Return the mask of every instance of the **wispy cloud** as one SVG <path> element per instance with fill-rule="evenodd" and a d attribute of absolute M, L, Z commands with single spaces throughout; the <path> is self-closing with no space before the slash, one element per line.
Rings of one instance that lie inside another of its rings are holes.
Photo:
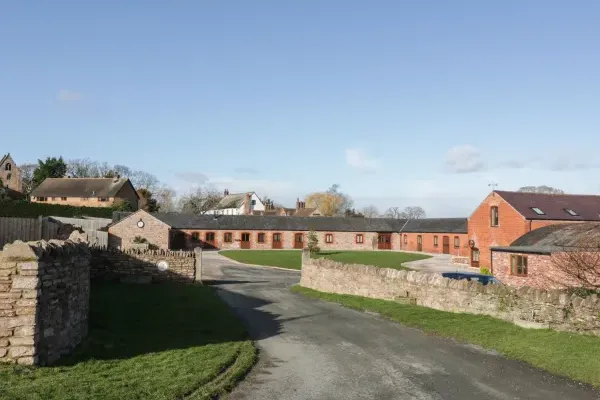
<path fill-rule="evenodd" d="M 239 167 L 234 169 L 235 172 L 241 174 L 255 175 L 258 174 L 258 170 L 255 169 L 251 167 Z"/>
<path fill-rule="evenodd" d="M 485 169 L 485 162 L 484 162 L 480 152 L 474 147 L 470 145 L 461 145 L 450 148 L 447 153 L 445 165 L 452 173 L 469 173 L 481 171 Z"/>
<path fill-rule="evenodd" d="M 62 89 L 58 91 L 57 96 L 57 101 L 70 102 L 78 101 L 82 99 L 81 93 L 74 91 L 66 89 Z"/>
<path fill-rule="evenodd" d="M 376 159 L 367 155 L 363 149 L 357 148 L 347 148 L 345 151 L 345 155 L 347 164 L 353 168 L 361 172 L 371 173 L 377 171 L 381 166 L 380 162 Z"/>
<path fill-rule="evenodd" d="M 208 176 L 205 174 L 197 172 L 179 172 L 174 175 L 179 179 L 185 182 L 195 184 L 204 184 L 208 182 L 209 180 Z"/>
<path fill-rule="evenodd" d="M 553 171 L 562 171 L 585 170 L 597 168 L 600 168 L 600 164 L 592 162 L 579 160 L 574 159 L 574 157 L 566 156 L 556 158 L 549 163 L 548 168 Z"/>

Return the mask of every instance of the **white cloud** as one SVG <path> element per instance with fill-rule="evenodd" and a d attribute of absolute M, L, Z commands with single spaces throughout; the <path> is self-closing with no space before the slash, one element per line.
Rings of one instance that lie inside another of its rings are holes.
<path fill-rule="evenodd" d="M 77 101 L 81 100 L 82 95 L 78 92 L 73 91 L 65 89 L 61 89 L 57 94 L 57 100 L 66 102 L 70 102 Z"/>
<path fill-rule="evenodd" d="M 362 149 L 358 148 L 347 148 L 345 151 L 346 160 L 347 164 L 353 168 L 362 172 L 374 172 L 380 168 L 380 162 L 376 159 L 368 156 Z"/>
<path fill-rule="evenodd" d="M 446 165 L 452 173 L 469 173 L 485 170 L 485 164 L 479 151 L 474 147 L 470 145 L 459 145 L 448 150 L 446 157 Z"/>

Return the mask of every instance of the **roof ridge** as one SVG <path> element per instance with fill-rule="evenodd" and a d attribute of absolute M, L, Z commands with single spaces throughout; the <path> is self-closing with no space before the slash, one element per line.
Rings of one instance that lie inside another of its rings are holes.
<path fill-rule="evenodd" d="M 529 195 L 550 196 L 579 196 L 600 197 L 600 194 L 588 194 L 566 193 L 556 194 L 546 193 L 524 192 L 517 191 L 499 190 L 495 190 L 494 192 L 499 194 L 504 193 L 509 193 L 520 194 Z"/>

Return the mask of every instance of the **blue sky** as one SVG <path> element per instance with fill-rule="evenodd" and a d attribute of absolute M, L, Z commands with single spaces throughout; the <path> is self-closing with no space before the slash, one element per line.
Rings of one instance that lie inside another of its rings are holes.
<path fill-rule="evenodd" d="M 0 153 L 11 152 L 18 164 L 50 156 L 96 159 L 150 172 L 181 192 L 196 184 L 210 184 L 233 191 L 252 190 L 290 204 L 299 196 L 337 184 L 361 206 L 372 203 L 379 207 L 422 205 L 430 216 L 467 216 L 490 189 L 488 183 L 497 181 L 499 189 L 512 190 L 525 185 L 550 185 L 574 193 L 599 193 L 597 150 L 600 144 L 600 1 L 509 0 L 500 2 L 468 1 L 391 1 L 293 0 L 148 2 L 139 0 L 92 2 L 58 1 L 4 2 L 0 7 Z"/>

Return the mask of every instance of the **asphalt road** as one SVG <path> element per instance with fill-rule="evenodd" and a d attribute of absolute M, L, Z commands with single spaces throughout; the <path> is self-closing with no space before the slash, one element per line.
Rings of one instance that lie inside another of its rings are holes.
<path fill-rule="evenodd" d="M 549 374 L 516 361 L 506 359 L 492 352 L 451 340 L 437 337 L 389 321 L 377 316 L 348 309 L 330 303 L 306 298 L 289 291 L 289 287 L 299 281 L 299 273 L 271 269 L 241 266 L 214 253 L 204 255 L 204 274 L 219 290 L 219 294 L 244 320 L 260 351 L 259 361 L 252 371 L 227 398 L 231 400 L 252 399 L 262 400 L 389 399 L 434 400 L 440 399 L 473 400 L 491 399 L 506 400 L 522 399 L 535 400 L 600 399 L 600 394 L 589 387 Z"/>

